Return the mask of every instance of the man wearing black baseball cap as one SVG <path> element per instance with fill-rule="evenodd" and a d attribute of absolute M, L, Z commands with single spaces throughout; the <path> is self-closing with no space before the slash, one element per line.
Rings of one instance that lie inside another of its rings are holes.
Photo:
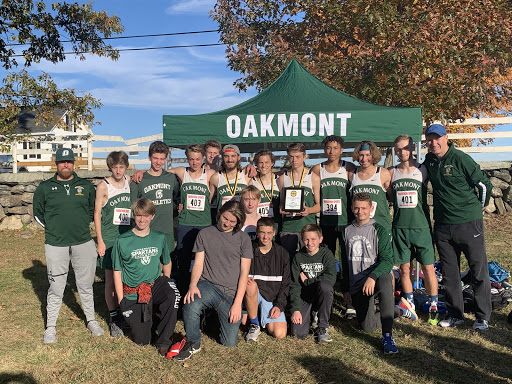
<path fill-rule="evenodd" d="M 40 183 L 34 194 L 33 205 L 34 219 L 45 228 L 45 253 L 49 285 L 47 297 L 47 314 L 46 329 L 43 336 L 43 342 L 47 344 L 56 342 L 56 324 L 66 284 L 70 260 L 73 266 L 77 288 L 87 322 L 87 329 L 95 336 L 103 335 L 103 330 L 95 319 L 93 289 L 94 276 L 96 267 L 96 248 L 90 234 L 89 225 L 93 218 L 95 198 L 95 189 L 92 183 L 77 176 L 74 170 L 75 155 L 70 148 L 58 148 L 55 157 L 57 171 L 53 177 Z"/>
<path fill-rule="evenodd" d="M 492 185 L 477 163 L 469 156 L 448 143 L 448 137 L 445 127 L 439 124 L 432 124 L 425 132 L 426 140 L 429 151 L 424 161 L 433 189 L 434 217 L 435 222 L 434 235 L 442 266 L 443 282 L 446 293 L 447 318 L 438 324 L 445 329 L 464 324 L 464 307 L 460 275 L 460 255 L 462 251 L 469 263 L 475 299 L 475 312 L 476 320 L 473 325 L 474 330 L 487 330 L 491 311 L 490 284 L 484 238 L 483 217 L 483 209 L 489 202 Z M 475 186 L 478 190 L 478 196 L 475 192 Z"/>

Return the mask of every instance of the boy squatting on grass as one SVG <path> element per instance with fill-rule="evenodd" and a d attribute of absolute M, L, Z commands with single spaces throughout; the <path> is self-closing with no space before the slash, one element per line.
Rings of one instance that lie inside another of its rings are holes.
<path fill-rule="evenodd" d="M 287 325 L 284 312 L 286 307 L 290 281 L 290 255 L 284 248 L 272 241 L 275 234 L 275 224 L 271 217 L 263 217 L 258 220 L 256 226 L 257 240 L 253 242 L 254 258 L 251 264 L 245 298 L 245 302 L 248 315 L 250 321 L 249 330 L 245 337 L 246 341 L 256 342 L 261 331 L 260 326 L 267 329 L 270 335 L 280 339 L 286 337 Z M 261 314 L 258 319 L 258 309 Z"/>
<path fill-rule="evenodd" d="M 174 281 L 170 279 L 171 267 L 170 255 L 165 234 L 150 229 L 150 224 L 156 213 L 155 205 L 149 199 L 141 198 L 133 203 L 132 208 L 135 225 L 133 229 L 118 236 L 113 246 L 112 257 L 114 271 L 113 274 L 116 293 L 123 316 L 131 328 L 134 342 L 141 345 L 146 345 L 150 343 L 152 338 L 152 330 L 157 330 L 154 344 L 160 355 L 165 356 L 171 344 L 171 336 L 176 325 L 179 303 L 181 298 Z M 157 323 L 153 328 L 153 311 L 156 315 Z"/>
<path fill-rule="evenodd" d="M 370 218 L 372 207 L 371 195 L 364 193 L 356 193 L 352 200 L 352 210 L 356 219 L 345 229 L 345 240 L 348 269 L 343 271 L 343 291 L 347 301 L 350 294 L 352 304 L 356 310 L 356 315 L 361 329 L 365 332 L 370 332 L 382 326 L 382 342 L 385 354 L 398 353 L 392 334 L 393 319 L 400 316 L 400 308 L 394 306 L 394 301 L 391 270 L 393 265 L 393 255 L 391 234 L 389 230 Z M 378 295 L 380 312 L 376 311 L 375 299 Z"/>
<path fill-rule="evenodd" d="M 318 312 L 318 329 L 316 335 L 316 340 L 319 344 L 332 341 L 328 331 L 330 317 L 336 279 L 336 268 L 334 256 L 327 246 L 322 243 L 322 230 L 318 224 L 307 224 L 302 228 L 301 238 L 305 246 L 294 256 L 291 267 L 290 299 L 291 305 L 291 334 L 302 340 L 308 335 L 311 321 L 311 313 L 313 306 Z"/>

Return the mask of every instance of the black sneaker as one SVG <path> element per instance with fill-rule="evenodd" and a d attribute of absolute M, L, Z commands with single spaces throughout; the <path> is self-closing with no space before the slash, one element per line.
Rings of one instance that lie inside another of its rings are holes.
<path fill-rule="evenodd" d="M 200 351 L 201 350 L 200 345 L 194 345 L 194 343 L 190 342 L 186 342 L 186 343 L 179 353 L 179 354 L 173 357 L 173 360 L 182 361 L 189 359 L 192 355 Z"/>
<path fill-rule="evenodd" d="M 316 335 L 317 343 L 321 344 L 333 341 L 329 333 L 327 328 L 319 327 L 317 332 Z"/>

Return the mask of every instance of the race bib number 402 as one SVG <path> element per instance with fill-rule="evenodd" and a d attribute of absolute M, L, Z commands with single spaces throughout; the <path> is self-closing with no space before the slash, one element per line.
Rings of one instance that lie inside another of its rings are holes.
<path fill-rule="evenodd" d="M 342 215 L 342 212 L 341 199 L 323 199 L 322 202 L 323 203 L 322 210 L 323 215 L 334 215 L 338 216 Z"/>
<path fill-rule="evenodd" d="M 414 191 L 397 191 L 397 197 L 398 207 L 401 208 L 414 208 L 416 207 L 418 202 L 418 198 L 417 191 L 413 190 Z"/>
<path fill-rule="evenodd" d="M 131 209 L 129 208 L 115 208 L 114 213 L 113 220 L 113 224 L 116 225 L 130 225 L 131 223 Z"/>
<path fill-rule="evenodd" d="M 200 195 L 188 194 L 187 197 L 187 207 L 186 205 L 187 210 L 202 211 L 204 211 L 205 207 L 205 197 L 204 195 Z"/>

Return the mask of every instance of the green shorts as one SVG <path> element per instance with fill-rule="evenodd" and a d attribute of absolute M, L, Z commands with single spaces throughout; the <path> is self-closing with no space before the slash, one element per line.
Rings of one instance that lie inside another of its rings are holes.
<path fill-rule="evenodd" d="M 98 254 L 97 263 L 97 267 L 108 270 L 113 270 L 112 253 L 112 251 L 113 247 L 110 247 L 105 250 L 105 255 L 103 256 L 99 256 Z"/>
<path fill-rule="evenodd" d="M 409 263 L 412 259 L 416 258 L 419 263 L 423 265 L 430 265 L 434 263 L 435 259 L 432 237 L 429 228 L 421 229 L 414 229 L 398 228 L 392 227 L 394 258 L 394 263 L 399 265 Z"/>

